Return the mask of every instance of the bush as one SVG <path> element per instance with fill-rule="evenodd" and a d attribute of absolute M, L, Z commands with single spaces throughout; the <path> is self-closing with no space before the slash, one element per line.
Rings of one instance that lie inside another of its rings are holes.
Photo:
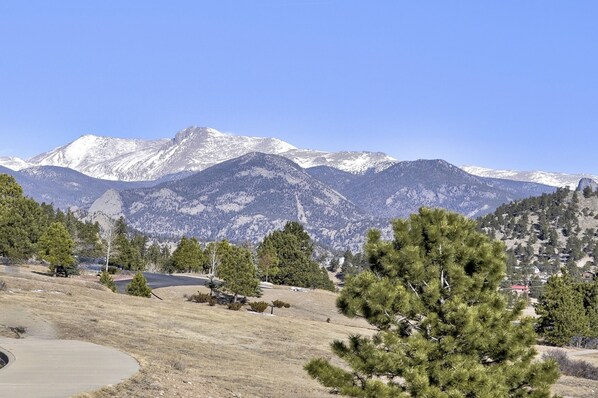
<path fill-rule="evenodd" d="M 120 272 L 120 269 L 117 267 L 113 266 L 109 266 L 108 268 L 108 272 L 110 275 L 114 275 Z"/>
<path fill-rule="evenodd" d="M 228 309 L 231 310 L 236 311 L 240 310 L 241 307 L 242 309 L 243 304 L 239 302 L 235 302 L 233 303 L 229 303 L 228 305 Z"/>
<path fill-rule="evenodd" d="M 217 303 L 218 302 L 216 298 L 212 297 L 211 297 L 208 302 L 208 305 L 211 306 L 215 306 Z"/>
<path fill-rule="evenodd" d="M 263 301 L 258 301 L 260 302 L 250 302 L 249 304 L 251 311 L 262 313 L 267 309 L 269 305 L 268 303 Z"/>
<path fill-rule="evenodd" d="M 117 287 L 114 281 L 109 273 L 105 271 L 101 271 L 103 272 L 100 275 L 100 282 L 103 286 L 104 285 L 110 289 L 111 291 L 115 292 L 117 291 Z"/>
<path fill-rule="evenodd" d="M 280 300 L 274 300 L 271 305 L 271 314 L 273 314 L 274 307 L 275 308 L 289 308 L 290 306 L 290 304 Z"/>
<path fill-rule="evenodd" d="M 4 281 L 0 280 L 0 291 L 3 291 L 7 289 L 6 284 Z"/>
<path fill-rule="evenodd" d="M 127 285 L 126 290 L 127 294 L 135 296 L 150 298 L 151 294 L 151 288 L 147 284 L 147 279 L 143 276 L 141 272 L 138 272 L 132 280 L 130 284 Z"/>
<path fill-rule="evenodd" d="M 211 294 L 198 292 L 198 293 L 192 295 L 187 298 L 188 301 L 190 301 L 198 303 L 210 303 L 213 299 L 215 302 L 215 299 L 210 295 Z"/>
<path fill-rule="evenodd" d="M 579 360 L 570 360 L 565 352 L 558 350 L 551 350 L 541 356 L 544 359 L 553 359 L 558 365 L 562 374 L 574 377 L 583 378 L 591 380 L 598 380 L 598 367 L 595 366 L 585 361 Z"/>
<path fill-rule="evenodd" d="M 290 304 L 280 300 L 275 300 L 272 302 L 272 306 L 278 308 L 290 308 Z"/>
<path fill-rule="evenodd" d="M 598 338 L 594 337 L 593 337 L 574 336 L 571 340 L 569 344 L 571 346 L 579 348 L 590 349 L 598 349 Z"/>

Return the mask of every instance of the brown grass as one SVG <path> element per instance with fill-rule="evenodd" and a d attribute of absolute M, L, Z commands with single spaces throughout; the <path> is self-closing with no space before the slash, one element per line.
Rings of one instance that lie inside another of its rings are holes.
<path fill-rule="evenodd" d="M 83 340 L 114 347 L 130 354 L 140 362 L 141 370 L 136 376 L 118 385 L 82 395 L 78 398 L 142 397 L 329 397 L 327 390 L 308 377 L 302 366 L 311 358 L 318 356 L 333 358 L 328 345 L 335 339 L 344 339 L 350 334 L 372 334 L 365 321 L 349 319 L 337 313 L 334 305 L 336 294 L 324 291 L 295 292 L 287 288 L 267 289 L 258 301 L 282 300 L 291 304 L 291 308 L 275 308 L 274 316 L 251 313 L 245 310 L 231 311 L 225 307 L 187 302 L 182 295 L 208 289 L 192 287 L 159 288 L 155 292 L 165 300 L 137 298 L 112 293 L 87 277 L 63 279 L 34 274 L 26 267 L 17 273 L 3 273 L 0 267 L 0 279 L 6 282 L 7 290 L 0 292 L 0 309 L 13 308 L 47 325 L 36 329 L 34 321 L 28 328 L 32 335 L 51 324 L 59 338 Z M 569 397 L 585 397 L 598 396 L 598 382 L 562 376 L 554 391 Z M 598 355 L 589 355 L 598 362 Z"/>

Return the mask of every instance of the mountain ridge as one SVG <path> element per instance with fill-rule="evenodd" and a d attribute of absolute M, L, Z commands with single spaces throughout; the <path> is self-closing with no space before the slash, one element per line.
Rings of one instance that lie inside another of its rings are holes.
<path fill-rule="evenodd" d="M 260 152 L 284 156 L 304 167 L 327 165 L 355 173 L 364 173 L 371 169 L 380 170 L 395 162 L 395 159 L 381 152 L 328 152 L 298 148 L 277 138 L 228 135 L 211 128 L 191 126 L 178 132 L 174 138 L 155 140 L 123 139 L 87 134 L 70 143 L 33 157 L 27 163 L 31 166 L 50 165 L 70 168 L 92 177 L 110 180 L 133 181 L 146 181 L 158 179 L 166 175 L 189 171 L 200 171 L 219 163 L 253 152 Z M 5 164 L 23 168 L 23 161 L 5 158 Z"/>

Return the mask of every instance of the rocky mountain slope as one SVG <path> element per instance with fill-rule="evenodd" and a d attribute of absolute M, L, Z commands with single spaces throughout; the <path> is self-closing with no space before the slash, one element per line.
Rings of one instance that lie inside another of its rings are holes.
<path fill-rule="evenodd" d="M 123 190 L 150 186 L 159 182 L 126 182 L 95 179 L 73 170 L 64 167 L 48 166 L 31 167 L 17 171 L 0 166 L 0 173 L 12 175 L 23 188 L 25 194 L 39 202 L 45 202 L 63 210 L 71 208 L 87 208 L 100 196 L 108 190 Z"/>
<path fill-rule="evenodd" d="M 351 200 L 372 216 L 383 218 L 403 218 L 415 212 L 422 206 L 444 208 L 474 217 L 490 212 L 503 203 L 544 193 L 553 192 L 554 188 L 539 184 L 479 177 L 474 176 L 443 160 L 418 160 L 400 162 L 380 172 L 359 176 L 328 168 L 316 168 L 308 170 L 313 176 L 328 184 Z"/>
<path fill-rule="evenodd" d="M 336 247 L 350 247 L 360 249 L 367 229 L 374 226 L 387 228 L 391 218 L 406 217 L 422 206 L 446 208 L 473 217 L 493 211 L 501 204 L 517 199 L 555 191 L 551 186 L 473 176 L 442 160 L 423 160 L 397 163 L 377 172 L 371 168 L 363 174 L 352 173 L 328 166 L 319 166 L 306 169 L 284 157 L 254 152 L 216 165 L 195 173 L 188 171 L 167 175 L 156 181 L 128 182 L 95 179 L 67 168 L 52 166 L 40 166 L 14 171 L 5 169 L 22 184 L 27 195 L 62 208 L 77 207 L 116 216 L 124 215 L 132 226 L 147 233 L 172 236 L 195 235 L 207 240 L 225 238 L 236 241 L 256 241 L 271 230 L 279 228 L 288 220 L 301 221 L 320 243 Z M 139 142 L 130 144 L 140 151 L 149 150 L 162 144 L 155 142 L 145 148 Z M 178 135 L 181 141 L 198 139 L 197 131 L 190 131 L 188 135 Z M 82 157 L 78 164 L 88 164 Z M 53 158 L 60 159 L 56 151 Z"/>
<path fill-rule="evenodd" d="M 281 155 L 305 167 L 324 165 L 355 173 L 363 173 L 370 169 L 381 170 L 397 161 L 382 153 L 360 152 L 341 152 L 333 153 L 297 148 L 279 139 L 227 135 L 210 128 L 191 127 L 178 132 L 174 138 L 150 141 L 102 137 L 87 134 L 71 143 L 34 157 L 28 161 L 28 165 L 50 165 L 70 168 L 95 178 L 127 181 L 154 180 L 170 174 L 193 171 L 200 171 L 217 164 L 253 152 L 258 152 Z M 14 158 L 8 159 L 0 165 L 23 167 L 23 162 Z"/>
<path fill-rule="evenodd" d="M 562 188 L 551 194 L 547 194 L 502 205 L 496 211 L 481 218 L 480 225 L 489 235 L 504 241 L 510 253 L 509 274 L 519 275 L 520 279 L 528 279 L 533 275 L 546 277 L 557 272 L 564 267 L 573 275 L 580 275 L 582 271 L 594 270 L 598 260 L 598 190 L 571 191 L 567 188 Z"/>
<path fill-rule="evenodd" d="M 337 192 L 309 175 L 298 165 L 283 157 L 259 153 L 250 153 L 235 159 L 221 163 L 184 179 L 160 184 L 152 188 L 128 190 L 123 192 L 109 191 L 93 203 L 89 213 L 100 211 L 115 216 L 123 215 L 134 228 L 151 234 L 173 236 L 192 235 L 204 240 L 228 239 L 237 242 L 249 241 L 255 243 L 272 230 L 282 228 L 288 220 L 299 220 L 319 243 L 339 248 L 360 247 L 367 229 L 374 226 L 385 226 L 371 218 L 355 205 Z"/>

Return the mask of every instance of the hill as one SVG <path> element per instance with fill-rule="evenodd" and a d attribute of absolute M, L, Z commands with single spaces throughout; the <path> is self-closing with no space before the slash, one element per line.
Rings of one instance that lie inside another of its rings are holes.
<path fill-rule="evenodd" d="M 308 376 L 303 367 L 310 358 L 330 355 L 330 343 L 335 339 L 346 340 L 350 334 L 371 334 L 365 323 L 340 316 L 335 306 L 336 294 L 320 290 L 295 291 L 285 288 L 265 290 L 261 300 L 269 301 L 279 299 L 291 304 L 290 309 L 276 309 L 274 316 L 253 314 L 243 310 L 236 312 L 221 306 L 212 307 L 186 301 L 182 295 L 196 292 L 199 287 L 163 288 L 155 291 L 163 300 L 132 297 L 113 293 L 98 285 L 95 276 L 82 276 L 68 279 L 47 277 L 39 274 L 35 266 L 0 266 L 0 279 L 6 283 L 6 290 L 0 292 L 0 307 L 17 310 L 28 329 L 24 337 L 46 337 L 86 341 L 116 348 L 133 356 L 140 364 L 141 370 L 136 376 L 117 385 L 84 394 L 78 398 L 144 398 L 150 396 L 193 398 L 200 396 L 217 398 L 298 397 L 330 398 L 329 391 Z M 598 382 L 562 376 L 553 391 L 572 398 L 589 398 L 598 388 Z M 579 352 L 578 358 L 598 365 L 598 357 L 593 350 Z M 4 325 L 0 312 L 0 333 L 8 333 L 2 326 L 22 326 L 15 324 Z"/>
<path fill-rule="evenodd" d="M 595 272 L 598 259 L 598 191 L 572 191 L 567 188 L 562 188 L 553 193 L 530 198 L 499 206 L 495 212 L 479 219 L 481 228 L 491 235 L 504 241 L 510 253 L 510 271 L 516 280 L 528 280 L 533 276 L 544 280 L 550 275 L 565 267 L 572 273 L 579 276 L 586 271 Z"/>

